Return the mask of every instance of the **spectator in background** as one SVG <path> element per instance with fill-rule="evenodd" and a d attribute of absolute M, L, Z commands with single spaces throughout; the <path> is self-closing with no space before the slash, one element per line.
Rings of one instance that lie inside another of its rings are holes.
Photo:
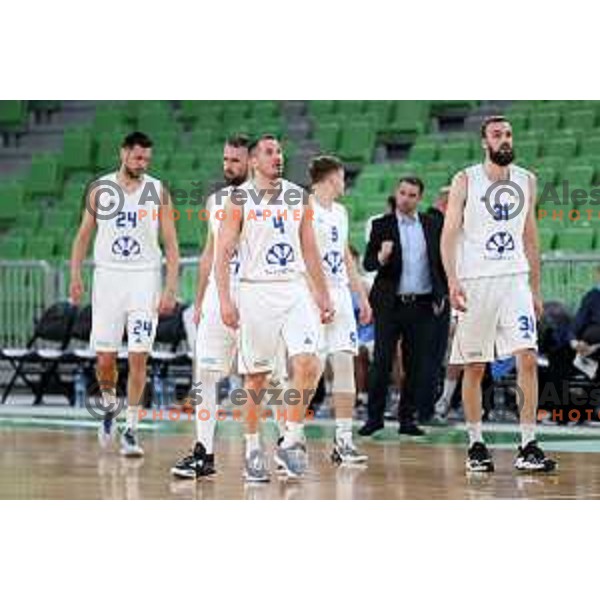
<path fill-rule="evenodd" d="M 585 373 L 591 379 L 595 378 L 598 367 L 598 358 L 600 347 L 600 265 L 595 270 L 597 280 L 596 284 L 583 298 L 576 314 L 573 331 L 575 339 L 571 343 L 571 347 L 577 352 L 573 365 Z"/>
<path fill-rule="evenodd" d="M 432 417 L 434 400 L 434 378 L 439 366 L 433 362 L 431 349 L 434 329 L 441 303 L 447 294 L 447 285 L 440 255 L 441 223 L 427 214 L 418 212 L 417 207 L 423 196 L 424 183 L 417 177 L 401 177 L 395 192 L 393 211 L 373 221 L 372 228 L 363 263 L 366 271 L 378 271 L 370 296 L 375 322 L 375 340 L 374 357 L 369 376 L 368 419 L 358 434 L 370 435 L 384 427 L 384 414 L 392 365 L 398 341 L 402 337 L 402 355 L 406 375 L 398 415 L 401 434 L 423 435 L 415 421 L 416 413 L 421 421 L 427 421 Z"/>

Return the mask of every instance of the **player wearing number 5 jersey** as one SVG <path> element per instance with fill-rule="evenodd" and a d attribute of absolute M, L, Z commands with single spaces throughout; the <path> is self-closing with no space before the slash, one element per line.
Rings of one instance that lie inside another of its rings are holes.
<path fill-rule="evenodd" d="M 324 321 L 330 321 L 333 315 L 332 305 L 323 273 L 312 223 L 312 211 L 303 190 L 294 184 L 281 178 L 283 159 L 280 143 L 273 136 L 263 136 L 250 148 L 250 163 L 253 177 L 231 193 L 217 244 L 216 276 L 223 322 L 230 327 L 239 328 L 239 372 L 244 374 L 247 393 L 245 478 L 250 481 L 269 481 L 265 455 L 259 442 L 257 416 L 262 395 L 267 386 L 268 376 L 273 370 L 280 343 L 284 345 L 291 362 L 293 399 L 288 395 L 286 431 L 274 459 L 289 477 L 300 477 L 306 470 L 306 450 L 303 429 L 303 420 L 311 389 L 316 389 L 319 367 L 317 352 L 319 345 L 319 310 Z M 229 271 L 231 256 L 237 247 L 240 257 L 239 310 L 231 296 Z M 311 277 L 314 293 L 314 301 L 308 288 L 307 277 Z"/>
<path fill-rule="evenodd" d="M 343 164 L 334 156 L 318 156 L 311 162 L 310 169 L 314 215 L 314 228 L 323 267 L 335 310 L 335 317 L 331 323 L 322 326 L 319 352 L 322 368 L 328 360 L 332 371 L 332 399 L 335 412 L 336 426 L 332 460 L 338 464 L 353 464 L 366 462 L 367 456 L 356 449 L 352 435 L 352 419 L 356 394 L 354 372 L 354 357 L 357 353 L 357 330 L 351 291 L 357 293 L 360 305 L 360 322 L 365 325 L 371 321 L 371 311 L 366 292 L 358 276 L 348 245 L 348 216 L 345 207 L 336 200 L 344 194 L 345 177 Z"/>
<path fill-rule="evenodd" d="M 458 173 L 452 183 L 442 237 L 442 258 L 447 275 L 452 306 L 459 312 L 450 363 L 464 365 L 463 389 L 462 393 L 469 437 L 469 448 L 466 466 L 469 471 L 494 471 L 491 455 L 483 442 L 481 430 L 482 399 L 481 383 L 486 363 L 503 356 L 515 355 L 517 360 L 518 384 L 520 399 L 521 443 L 515 463 L 517 470 L 548 471 L 555 469 L 555 462 L 545 457 L 535 439 L 538 393 L 536 319 L 541 316 L 542 306 L 540 294 L 540 266 L 535 215 L 536 182 L 533 174 L 513 164 L 513 141 L 511 125 L 505 117 L 497 116 L 485 119 L 481 132 L 485 161 Z"/>
<path fill-rule="evenodd" d="M 153 346 L 159 312 L 169 312 L 174 308 L 177 286 L 179 253 L 169 194 L 160 181 L 146 174 L 151 159 L 152 141 L 143 133 L 135 132 L 125 137 L 120 150 L 121 165 L 117 172 L 104 176 L 92 184 L 87 191 L 86 206 L 81 225 L 72 247 L 70 297 L 77 305 L 81 300 L 83 289 L 81 270 L 94 230 L 96 234 L 94 253 L 94 275 L 92 295 L 92 327 L 91 344 L 97 355 L 96 373 L 100 388 L 105 418 L 100 426 L 99 439 L 104 447 L 111 442 L 115 432 L 114 412 L 116 408 L 117 356 L 126 327 L 128 341 L 129 361 L 127 423 L 121 441 L 121 453 L 126 456 L 141 456 L 143 452 L 137 437 L 138 405 L 145 389 L 147 357 Z M 158 238 L 161 231 L 167 263 L 165 288 L 161 296 L 161 253 Z"/>

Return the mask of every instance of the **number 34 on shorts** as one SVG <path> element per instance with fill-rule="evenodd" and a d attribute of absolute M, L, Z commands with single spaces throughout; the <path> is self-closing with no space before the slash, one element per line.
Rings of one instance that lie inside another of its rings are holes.
<path fill-rule="evenodd" d="M 533 339 L 536 331 L 536 325 L 535 318 L 530 315 L 522 315 L 518 317 L 518 329 L 523 339 Z"/>

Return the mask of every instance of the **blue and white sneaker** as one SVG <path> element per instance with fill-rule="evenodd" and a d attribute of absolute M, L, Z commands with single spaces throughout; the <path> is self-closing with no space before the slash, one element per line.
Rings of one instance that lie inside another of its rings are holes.
<path fill-rule="evenodd" d="M 117 428 L 115 419 L 111 418 L 106 418 L 101 421 L 98 430 L 98 438 L 101 449 L 109 449 L 112 445 L 114 441 L 116 433 Z"/>
<path fill-rule="evenodd" d="M 121 455 L 127 457 L 142 457 L 144 454 L 144 452 L 140 445 L 139 445 L 136 432 L 129 428 L 127 428 L 123 433 L 121 437 Z"/>
<path fill-rule="evenodd" d="M 261 449 L 254 449 L 245 458 L 245 462 L 244 477 L 247 482 L 262 483 L 270 482 L 270 476 L 268 471 L 266 457 L 264 451 Z"/>
<path fill-rule="evenodd" d="M 368 458 L 366 454 L 359 452 L 352 442 L 353 441 L 345 441 L 336 439 L 331 454 L 331 459 L 334 464 L 341 465 L 348 465 L 363 464 L 367 462 Z"/>
<path fill-rule="evenodd" d="M 287 448 L 281 445 L 277 447 L 274 458 L 277 465 L 281 468 L 283 473 L 289 478 L 294 479 L 301 478 L 305 473 L 307 469 L 307 452 L 304 444 L 298 442 Z"/>

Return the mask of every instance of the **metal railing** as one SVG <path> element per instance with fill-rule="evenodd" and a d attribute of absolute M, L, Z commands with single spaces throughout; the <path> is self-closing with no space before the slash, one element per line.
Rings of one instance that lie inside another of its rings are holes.
<path fill-rule="evenodd" d="M 47 307 L 60 300 L 68 298 L 69 274 L 69 265 L 68 260 L 57 265 L 42 261 L 0 261 L 0 347 L 14 347 L 23 346 L 32 335 L 35 321 Z M 600 254 L 572 255 L 562 255 L 555 253 L 542 256 L 542 292 L 545 300 L 555 300 L 563 302 L 572 309 L 576 308 L 581 298 L 597 281 L 594 271 L 600 264 Z M 180 298 L 189 303 L 194 302 L 198 262 L 198 258 L 181 258 L 180 279 Z M 85 288 L 84 303 L 89 303 L 91 296 L 93 262 L 85 261 L 83 269 L 83 276 Z"/>
<path fill-rule="evenodd" d="M 39 318 L 45 308 L 58 300 L 57 292 L 56 271 L 47 261 L 0 261 L 0 346 L 5 347 L 17 347 L 26 345 L 33 332 L 35 320 Z"/>

